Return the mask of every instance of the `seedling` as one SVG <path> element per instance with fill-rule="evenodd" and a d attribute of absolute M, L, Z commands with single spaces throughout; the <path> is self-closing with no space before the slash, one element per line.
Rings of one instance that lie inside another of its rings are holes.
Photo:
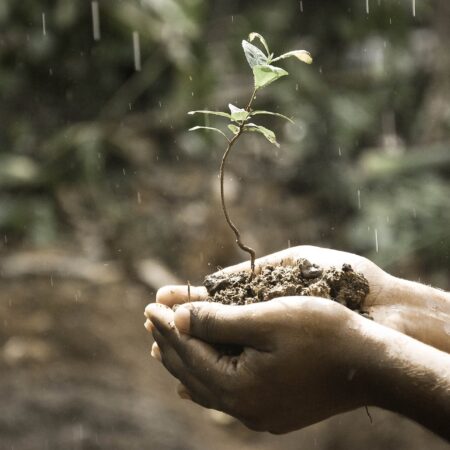
<path fill-rule="evenodd" d="M 227 223 L 235 235 L 237 246 L 250 255 L 251 273 L 253 278 L 255 267 L 255 251 L 241 241 L 240 231 L 230 218 L 226 205 L 224 191 L 224 180 L 225 164 L 232 148 L 239 138 L 246 132 L 256 132 L 261 134 L 272 144 L 279 147 L 275 133 L 269 129 L 251 122 L 252 117 L 259 115 L 271 115 L 279 117 L 293 123 L 290 118 L 282 114 L 270 111 L 253 110 L 252 107 L 257 91 L 267 86 L 288 74 L 285 70 L 272 64 L 287 58 L 294 57 L 308 64 L 312 63 L 312 58 L 309 52 L 302 50 L 293 50 L 276 57 L 270 51 L 266 41 L 260 34 L 252 32 L 249 36 L 249 41 L 243 40 L 242 45 L 246 59 L 253 73 L 254 82 L 253 91 L 246 107 L 242 108 L 229 104 L 230 113 L 219 111 L 199 110 L 190 112 L 187 114 L 205 114 L 219 116 L 229 119 L 228 129 L 231 133 L 231 137 L 219 128 L 204 126 L 195 126 L 188 131 L 203 129 L 210 130 L 220 133 L 228 143 L 223 155 L 219 171 L 221 202 L 222 209 Z M 255 38 L 259 40 L 264 50 L 263 51 L 251 43 Z"/>

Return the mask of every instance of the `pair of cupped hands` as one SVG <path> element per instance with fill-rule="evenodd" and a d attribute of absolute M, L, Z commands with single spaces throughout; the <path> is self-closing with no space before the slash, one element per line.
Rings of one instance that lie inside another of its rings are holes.
<path fill-rule="evenodd" d="M 152 353 L 180 383 L 177 390 L 181 398 L 189 399 L 205 407 L 220 410 L 237 418 L 251 429 L 281 433 L 301 428 L 336 414 L 367 405 L 378 405 L 382 394 L 382 373 L 379 369 L 386 357 L 386 347 L 401 342 L 406 335 L 441 350 L 450 351 L 449 344 L 436 324 L 442 322 L 441 307 L 430 309 L 430 301 L 439 305 L 440 299 L 432 296 L 427 287 L 391 276 L 367 259 L 354 254 L 311 246 L 298 246 L 256 260 L 256 272 L 264 265 L 289 264 L 302 257 L 323 268 L 341 268 L 343 264 L 350 264 L 354 270 L 363 274 L 369 282 L 370 291 L 362 308 L 375 320 L 369 320 L 333 301 L 314 297 L 284 297 L 261 303 L 241 306 L 230 306 L 206 302 L 207 293 L 205 287 L 165 286 L 158 291 L 155 302 L 146 307 L 146 328 L 154 337 Z M 237 346 L 241 349 L 240 353 L 231 355 L 222 351 L 223 344 Z M 249 269 L 249 262 L 223 269 L 226 273 Z"/>

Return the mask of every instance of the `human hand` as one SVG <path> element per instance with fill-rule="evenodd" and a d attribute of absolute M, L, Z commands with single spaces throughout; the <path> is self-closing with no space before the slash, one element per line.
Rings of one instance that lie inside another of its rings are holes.
<path fill-rule="evenodd" d="M 449 294 L 430 287 L 395 277 L 384 271 L 368 259 L 355 254 L 312 246 L 297 246 L 260 258 L 256 262 L 256 272 L 264 265 L 291 264 L 302 257 L 325 269 L 332 267 L 340 268 L 344 264 L 350 264 L 354 270 L 363 274 L 369 282 L 370 291 L 361 307 L 377 322 L 401 332 L 444 351 L 450 352 L 450 342 L 446 331 L 450 322 L 450 298 Z M 183 303 L 189 300 L 187 286 L 165 286 L 158 291 L 156 301 L 169 306 Z M 206 300 L 207 296 L 206 288 L 201 287 L 193 287 L 190 291 L 190 301 Z M 243 270 L 249 270 L 249 262 L 239 264 L 222 270 L 226 272 L 235 272 Z"/>
<path fill-rule="evenodd" d="M 389 409 L 409 417 L 450 440 L 450 355 L 393 330 L 366 319 L 335 302 L 314 297 L 287 297 L 262 303 L 242 306 L 230 306 L 205 302 L 192 303 L 181 306 L 175 311 L 162 304 L 150 304 L 146 309 L 146 315 L 153 324 L 153 335 L 160 349 L 159 357 L 167 369 L 182 382 L 180 396 L 191 399 L 201 405 L 223 411 L 237 418 L 252 429 L 280 433 L 298 429 L 336 414 L 364 405 L 374 405 Z M 217 344 L 239 344 L 243 350 L 236 356 L 228 356 L 218 349 Z"/>
<path fill-rule="evenodd" d="M 365 323 L 371 323 L 334 301 L 310 297 L 286 297 L 263 303 L 241 306 L 229 306 L 206 302 L 191 303 L 174 310 L 162 304 L 150 304 L 146 309 L 146 315 L 153 325 L 153 335 L 158 346 L 158 354 L 167 370 L 185 386 L 180 393 L 205 407 L 221 410 L 237 418 L 252 429 L 281 433 L 304 427 L 333 415 L 370 403 L 365 386 L 364 361 L 365 353 L 363 331 Z M 241 345 L 242 351 L 238 356 L 228 356 L 217 348 L 217 344 Z"/>

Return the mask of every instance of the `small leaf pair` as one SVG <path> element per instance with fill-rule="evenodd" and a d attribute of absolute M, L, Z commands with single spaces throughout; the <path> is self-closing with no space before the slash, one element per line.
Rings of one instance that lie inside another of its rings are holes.
<path fill-rule="evenodd" d="M 312 61 L 312 58 L 309 52 L 302 50 L 294 50 L 283 54 L 278 57 L 274 58 L 270 51 L 266 41 L 259 33 L 251 33 L 249 36 L 249 42 L 245 40 L 242 41 L 242 46 L 247 60 L 254 74 L 254 83 L 255 89 L 259 89 L 268 85 L 282 77 L 288 75 L 288 72 L 281 68 L 270 64 L 273 62 L 292 57 L 295 57 L 301 61 L 311 65 Z M 251 43 L 255 38 L 259 39 L 267 53 L 267 56 L 257 47 Z"/>

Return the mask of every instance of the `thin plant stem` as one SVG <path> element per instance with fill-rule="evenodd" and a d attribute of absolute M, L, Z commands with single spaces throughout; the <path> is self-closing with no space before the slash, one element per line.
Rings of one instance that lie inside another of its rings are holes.
<path fill-rule="evenodd" d="M 223 155 L 219 171 L 220 184 L 221 202 L 223 212 L 228 225 L 232 230 L 235 236 L 237 245 L 244 251 L 250 255 L 251 271 L 251 277 L 253 277 L 255 272 L 255 263 L 256 253 L 252 248 L 244 244 L 241 239 L 240 231 L 230 218 L 227 210 L 224 191 L 224 177 L 225 165 L 231 149 L 243 132 L 245 121 L 242 121 L 237 132 L 229 142 L 227 147 Z M 249 112 L 256 95 L 257 88 L 254 88 L 252 95 L 245 109 L 248 113 Z"/>

